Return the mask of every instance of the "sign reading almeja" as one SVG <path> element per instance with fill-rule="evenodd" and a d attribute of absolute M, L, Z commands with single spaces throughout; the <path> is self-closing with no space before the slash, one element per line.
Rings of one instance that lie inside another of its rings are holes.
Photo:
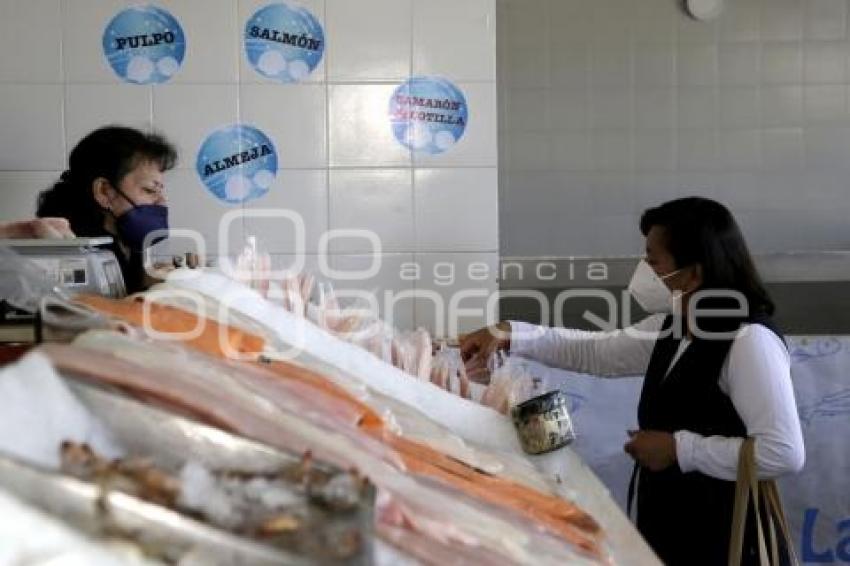
<path fill-rule="evenodd" d="M 247 59 L 254 69 L 265 77 L 285 83 L 303 81 L 317 67 L 323 56 L 325 41 L 323 29 L 316 17 L 305 8 L 287 3 L 274 3 L 261 8 L 247 21 L 244 33 L 244 46 Z"/>
<path fill-rule="evenodd" d="M 278 168 L 278 157 L 274 144 L 263 132 L 251 126 L 237 124 L 220 128 L 208 136 L 201 146 L 196 161 L 196 170 L 206 188 L 218 199 L 231 204 L 238 204 L 261 197 L 267 193 L 274 181 Z"/>
<path fill-rule="evenodd" d="M 170 13 L 153 5 L 127 8 L 116 15 L 105 28 L 102 40 L 104 54 L 111 68 L 124 81 L 137 84 L 151 84 L 167 82 L 180 69 L 185 55 L 186 41 L 181 25 Z"/>

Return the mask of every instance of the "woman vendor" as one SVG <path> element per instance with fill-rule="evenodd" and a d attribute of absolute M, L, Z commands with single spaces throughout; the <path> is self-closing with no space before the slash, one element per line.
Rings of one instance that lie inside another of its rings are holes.
<path fill-rule="evenodd" d="M 167 236 L 168 214 L 163 173 L 176 165 L 177 155 L 173 146 L 161 136 L 119 126 L 108 126 L 90 133 L 78 143 L 69 155 L 69 167 L 53 187 L 41 193 L 36 214 L 40 217 L 59 217 L 67 219 L 74 234 L 81 237 L 112 236 L 113 240 L 112 250 L 119 261 L 128 293 L 144 290 L 152 282 L 143 265 L 143 249 Z"/>

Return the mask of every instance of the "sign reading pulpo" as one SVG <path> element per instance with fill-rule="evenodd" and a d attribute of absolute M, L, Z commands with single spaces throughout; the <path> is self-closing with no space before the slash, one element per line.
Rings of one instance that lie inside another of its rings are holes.
<path fill-rule="evenodd" d="M 414 151 L 432 154 L 439 154 L 451 148 L 463 136 L 468 120 L 468 110 L 466 100 L 463 94 L 454 84 L 443 78 L 427 77 L 413 77 L 397 88 L 391 98 L 389 112 L 394 135 L 399 142 Z"/>
<path fill-rule="evenodd" d="M 316 67 L 322 58 L 324 49 L 324 33 L 321 25 L 311 12 L 302 7 L 286 3 L 274 3 L 259 9 L 248 21 L 245 28 L 244 39 L 246 55 L 252 66 L 265 77 L 283 82 L 297 82 L 305 79 Z"/>
<path fill-rule="evenodd" d="M 185 56 L 186 44 L 184 33 L 178 21 L 168 12 L 158 7 L 152 6 L 131 7 L 120 12 L 111 20 L 105 29 L 102 40 L 104 53 L 109 64 L 116 74 L 127 82 L 142 84 L 162 83 L 168 81 L 179 69 Z"/>
<path fill-rule="evenodd" d="M 203 183 L 214 196 L 227 203 L 237 204 L 261 197 L 270 189 L 278 170 L 278 157 L 273 143 L 262 131 L 250 126 L 237 124 L 221 128 L 208 136 L 201 146 L 196 161 L 196 169 Z"/>

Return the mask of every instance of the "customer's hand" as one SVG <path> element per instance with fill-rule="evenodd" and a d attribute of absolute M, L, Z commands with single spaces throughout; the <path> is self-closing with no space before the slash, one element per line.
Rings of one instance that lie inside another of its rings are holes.
<path fill-rule="evenodd" d="M 488 383 L 490 375 L 487 366 L 488 359 L 496 350 L 508 350 L 510 346 L 510 324 L 506 322 L 501 322 L 495 325 L 483 328 L 469 334 L 459 337 L 461 354 L 470 380 L 480 383 Z"/>
<path fill-rule="evenodd" d="M 672 433 L 652 430 L 628 431 L 630 439 L 624 446 L 624 451 L 630 455 L 639 465 L 652 471 L 662 471 L 677 462 L 675 437 Z"/>

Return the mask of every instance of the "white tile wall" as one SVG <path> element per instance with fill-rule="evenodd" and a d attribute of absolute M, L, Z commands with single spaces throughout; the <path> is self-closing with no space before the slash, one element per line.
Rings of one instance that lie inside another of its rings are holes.
<path fill-rule="evenodd" d="M 506 0 L 499 3 L 500 151 L 500 247 L 502 255 L 634 254 L 634 232 L 624 231 L 616 224 L 632 215 L 632 225 L 643 208 L 679 196 L 696 193 L 721 198 L 734 210 L 746 215 L 755 251 L 841 247 L 847 245 L 846 228 L 822 220 L 822 210 L 850 212 L 845 182 L 850 174 L 850 37 L 847 32 L 850 3 L 846 0 L 736 0 L 725 3 L 724 11 L 714 23 L 699 22 L 687 16 L 680 2 L 661 0 L 550 0 L 540 3 Z M 546 104 L 545 124 L 541 125 L 540 101 Z M 843 199 L 839 198 L 841 179 L 845 179 Z"/>
<path fill-rule="evenodd" d="M 676 74 L 676 61 L 673 51 L 665 46 L 654 43 L 643 43 L 635 46 L 634 65 L 634 79 L 637 86 L 646 86 L 659 87 L 663 85 L 674 86 Z"/>
<path fill-rule="evenodd" d="M 510 50 L 507 60 L 514 63 L 517 67 L 516 80 L 511 82 L 519 85 L 530 84 L 528 74 L 541 72 L 538 66 L 542 67 L 543 76 L 538 77 L 536 82 L 543 86 L 551 82 L 553 87 L 570 88 L 582 88 L 587 86 L 589 82 L 589 73 L 591 66 L 591 51 L 588 43 L 573 42 L 561 47 L 558 53 L 542 53 L 539 45 L 534 48 Z M 513 72 L 509 76 L 513 76 Z"/>
<path fill-rule="evenodd" d="M 796 0 L 761 0 L 761 13 L 760 18 L 762 39 L 770 41 L 775 40 L 784 41 L 801 39 L 803 35 L 803 2 Z"/>
<path fill-rule="evenodd" d="M 326 167 L 327 160 L 326 88 L 319 84 L 255 85 L 249 84 L 240 86 L 240 106 L 241 118 L 244 122 L 257 125 L 275 141 L 278 155 L 279 168 L 311 168 Z"/>
<path fill-rule="evenodd" d="M 396 140 L 387 119 L 390 98 L 397 85 L 377 85 L 353 84 L 351 85 L 330 85 L 329 90 L 329 124 L 331 124 L 329 142 L 329 161 L 331 166 L 339 167 L 354 166 L 409 166 L 411 162 L 410 152 Z M 470 115 L 471 122 L 475 119 Z"/>
<path fill-rule="evenodd" d="M 641 143 L 634 144 L 636 170 L 649 172 L 656 171 L 674 171 L 676 167 L 676 139 L 675 132 L 670 130 L 649 131 L 641 135 Z"/>
<path fill-rule="evenodd" d="M 20 219 L 34 216 L 37 204 L 37 200 L 39 193 L 51 187 L 58 179 L 60 171 L 51 172 L 43 171 L 34 172 L 0 171 L 0 199 L 4 205 L 0 207 L 0 222 Z"/>
<path fill-rule="evenodd" d="M 718 79 L 721 84 L 728 85 L 759 85 L 760 64 L 766 68 L 772 61 L 768 60 L 768 51 L 761 52 L 764 61 L 760 61 L 760 44 L 756 42 L 741 42 L 737 43 L 723 43 L 719 45 L 718 62 Z M 785 60 L 783 56 L 779 60 L 779 64 L 783 64 Z M 798 69 L 802 69 L 801 62 Z M 797 54 L 801 52 L 798 47 Z M 799 82 L 799 73 L 797 78 Z"/>
<path fill-rule="evenodd" d="M 58 83 L 62 81 L 61 54 L 61 34 L 57 33 L 61 28 L 61 13 L 59 0 L 45 0 L 37 2 L 0 2 L 0 53 L 4 54 L 0 59 L 0 83 Z"/>
<path fill-rule="evenodd" d="M 718 92 L 714 89 L 688 87 L 678 89 L 678 110 L 677 123 L 680 128 L 699 129 L 708 129 L 713 127 L 716 123 L 718 115 Z"/>
<path fill-rule="evenodd" d="M 416 244 L 417 250 L 442 251 L 481 251 L 498 252 L 498 226 L 492 220 L 497 214 L 498 197 L 497 192 L 497 173 L 493 168 L 475 169 L 417 169 L 414 174 L 414 201 Z M 453 203 L 450 209 L 444 205 L 449 202 Z"/>
<path fill-rule="evenodd" d="M 490 0 L 467 0 L 460 2 L 453 0 L 431 0 L 427 2 L 413 2 L 413 75 L 444 75 L 459 81 L 478 81 L 491 82 L 495 76 L 496 63 L 495 4 Z"/>
<path fill-rule="evenodd" d="M 768 128 L 797 126 L 801 124 L 803 112 L 803 88 L 799 85 L 787 85 L 789 86 L 763 87 L 760 92 L 761 120 L 762 125 Z"/>
<path fill-rule="evenodd" d="M 278 84 L 257 74 L 247 61 L 242 42 L 245 22 L 266 0 L 162 0 L 159 4 L 178 17 L 188 40 L 182 69 L 166 84 L 147 86 L 125 84 L 108 66 L 100 45 L 104 27 L 121 9 L 138 4 L 133 0 L 6 0 L 0 4 L 0 50 L 7 54 L 0 62 L 0 209 L 3 219 L 32 216 L 37 193 L 52 183 L 65 166 L 67 152 L 89 131 L 112 122 L 159 131 L 175 143 L 181 156 L 177 169 L 166 174 L 173 227 L 199 230 L 213 252 L 225 241 L 231 253 L 240 251 L 246 235 L 255 235 L 278 264 L 288 263 L 296 247 L 295 230 L 283 220 L 242 218 L 220 242 L 219 220 L 226 211 L 291 209 L 303 216 L 308 265 L 317 268 L 320 237 L 327 229 L 361 227 L 374 230 L 383 238 L 385 266 L 374 283 L 389 289 L 414 290 L 416 283 L 398 279 L 399 266 L 421 253 L 484 254 L 493 261 L 498 251 L 498 118 L 496 84 L 496 0 L 414 2 L 410 0 L 296 0 L 321 20 L 327 45 L 322 62 L 301 84 Z M 221 203 L 204 187 L 194 170 L 197 151 L 205 137 L 219 127 L 239 122 L 254 125 L 271 137 L 278 151 L 280 170 L 268 195 L 239 207 Z M 414 156 L 393 137 L 388 118 L 389 97 L 399 84 L 413 74 L 443 76 L 458 85 L 467 97 L 470 119 L 463 138 L 455 147 L 438 156 Z M 586 129 L 587 91 L 570 80 L 580 75 L 571 71 L 558 77 L 575 96 L 571 105 L 550 106 L 549 95 L 515 103 L 540 109 L 532 128 Z M 549 50 L 534 38 L 518 38 L 513 46 L 528 51 L 526 80 L 550 76 Z M 596 79 L 618 81 L 621 54 L 596 42 Z M 332 264 L 355 266 L 367 262 L 361 241 L 334 242 Z M 408 301 L 399 320 L 407 327 L 415 323 L 413 300 Z M 591 36 L 573 59 L 590 63 Z M 590 145 L 574 167 L 590 167 Z M 546 17 L 536 19 L 538 32 L 549 25 Z M 585 20 L 601 14 L 582 8 Z M 625 24 L 605 26 L 608 35 Z M 550 0 L 532 0 L 543 7 Z M 576 21 L 575 30 L 588 27 Z"/>
<path fill-rule="evenodd" d="M 595 92 L 590 104 L 591 112 L 591 124 L 594 129 L 616 129 L 629 128 L 631 124 L 632 108 L 632 96 L 628 90 L 624 91 L 621 87 L 599 87 Z"/>
<path fill-rule="evenodd" d="M 804 80 L 810 84 L 842 84 L 846 81 L 847 47 L 844 42 L 834 41 L 830 42 L 809 42 L 804 45 Z"/>
<path fill-rule="evenodd" d="M 755 128 L 759 127 L 760 113 L 759 107 L 760 101 L 760 92 L 758 87 L 743 86 L 745 87 L 724 87 L 719 90 L 718 96 L 720 124 L 723 128 Z M 704 127 L 709 128 L 707 122 Z"/>
<path fill-rule="evenodd" d="M 422 327 L 439 336 L 455 336 L 459 333 L 467 332 L 481 327 L 483 321 L 494 322 L 492 318 L 488 321 L 486 316 L 488 299 L 496 294 L 498 289 L 498 253 L 468 254 L 446 253 L 444 254 L 416 254 L 415 261 L 421 268 L 422 280 L 417 282 L 415 290 L 422 295 L 416 298 L 414 310 L 416 325 Z M 462 316 L 459 309 L 471 309 L 474 313 Z M 452 309 L 452 301 L 457 301 Z"/>
<path fill-rule="evenodd" d="M 725 5 L 724 14 L 720 22 L 720 39 L 726 41 L 757 41 L 760 37 L 760 4 L 763 0 L 739 0 Z"/>
<path fill-rule="evenodd" d="M 678 22 L 674 12 L 666 9 L 667 0 L 644 0 L 632 13 L 632 17 L 634 36 L 636 41 L 652 42 L 661 45 L 671 45 L 676 41 Z M 585 25 L 585 33 L 593 33 L 589 27 Z M 557 26 L 559 22 L 553 21 L 552 25 Z"/>
<path fill-rule="evenodd" d="M 847 121 L 849 117 L 847 110 L 847 87 L 843 85 L 806 85 L 803 92 L 804 118 L 807 123 L 815 124 L 822 123 L 837 124 Z"/>
<path fill-rule="evenodd" d="M 370 298 L 364 299 L 376 301 L 379 313 L 386 322 L 398 328 L 412 329 L 417 326 L 414 311 L 415 300 L 412 296 L 416 282 L 406 274 L 415 260 L 411 253 L 397 254 L 387 253 L 380 256 L 366 255 L 336 255 L 331 257 L 329 263 L 331 269 L 344 275 L 345 279 L 328 277 L 342 300 L 356 300 L 366 292 Z M 376 275 L 370 277 L 364 274 L 377 269 Z"/>
<path fill-rule="evenodd" d="M 810 39 L 823 40 L 844 39 L 846 34 L 847 12 L 847 4 L 845 0 L 813 0 L 807 4 L 805 12 L 805 36 Z"/>
<path fill-rule="evenodd" d="M 65 89 L 65 136 L 67 147 L 72 148 L 86 135 L 93 130 L 108 124 L 118 124 L 147 130 L 152 127 L 153 113 L 153 90 L 149 88 L 126 84 L 70 84 Z"/>
<path fill-rule="evenodd" d="M 263 198 L 245 203 L 247 215 L 244 222 L 245 235 L 255 235 L 262 248 L 273 254 L 292 254 L 300 252 L 296 246 L 301 245 L 300 253 L 316 254 L 319 250 L 319 239 L 328 228 L 328 190 L 327 171 L 323 169 L 301 170 L 284 169 L 279 171 L 274 183 L 267 194 Z M 299 244 L 296 236 L 298 229 L 295 222 L 285 218 L 250 217 L 251 210 L 276 211 L 291 211 L 297 213 L 303 222 L 303 241 Z"/>
<path fill-rule="evenodd" d="M 55 170 L 63 170 L 65 164 L 63 126 L 63 94 L 61 85 L 7 84 L 0 84 L 0 122 L 3 126 L 0 138 L 0 170 L 22 170 L 26 171 Z"/>
<path fill-rule="evenodd" d="M 329 38 L 327 51 L 329 80 L 334 82 L 359 81 L 403 80 L 411 74 L 412 16 L 412 0 L 327 0 L 327 34 Z"/>
<path fill-rule="evenodd" d="M 185 57 L 180 70 L 173 78 L 174 83 L 236 84 L 238 75 L 238 55 L 241 48 L 241 35 L 243 24 L 236 20 L 236 6 L 234 0 L 160 0 L 157 4 L 168 11 L 181 23 L 187 42 Z M 202 13 L 203 17 L 196 16 Z"/>
<path fill-rule="evenodd" d="M 677 121 L 677 91 L 673 88 L 642 88 L 635 91 L 635 127 L 642 130 L 665 129 L 672 129 L 676 127 Z"/>
<path fill-rule="evenodd" d="M 780 84 L 798 84 L 802 81 L 803 65 L 803 51 L 801 42 L 771 42 L 761 44 L 761 75 L 763 83 Z"/>
<path fill-rule="evenodd" d="M 64 79 L 69 83 L 120 83 L 120 80 L 111 69 L 103 53 L 102 42 L 103 31 L 108 22 L 121 10 L 135 3 L 127 0 L 60 0 L 62 5 L 62 26 L 58 32 L 62 38 L 62 59 L 64 70 Z M 20 0 L 12 0 L 16 3 L 24 3 Z"/>
<path fill-rule="evenodd" d="M 197 152 L 206 137 L 218 128 L 236 123 L 238 119 L 238 89 L 236 85 L 199 85 L 165 84 L 156 87 L 153 93 L 153 111 L 155 128 L 166 135 L 176 145 L 180 158 L 178 167 L 194 169 Z M 263 129 L 260 124 L 251 124 Z"/>
<path fill-rule="evenodd" d="M 411 169 L 360 169 L 356 170 L 331 170 L 330 175 L 330 222 L 332 227 L 340 229 L 370 230 L 378 236 L 383 251 L 396 252 L 415 249 L 414 215 L 413 210 L 413 180 Z M 372 251 L 372 244 L 364 237 L 350 238 L 334 238 L 330 250 L 335 253 L 360 253 Z"/>

